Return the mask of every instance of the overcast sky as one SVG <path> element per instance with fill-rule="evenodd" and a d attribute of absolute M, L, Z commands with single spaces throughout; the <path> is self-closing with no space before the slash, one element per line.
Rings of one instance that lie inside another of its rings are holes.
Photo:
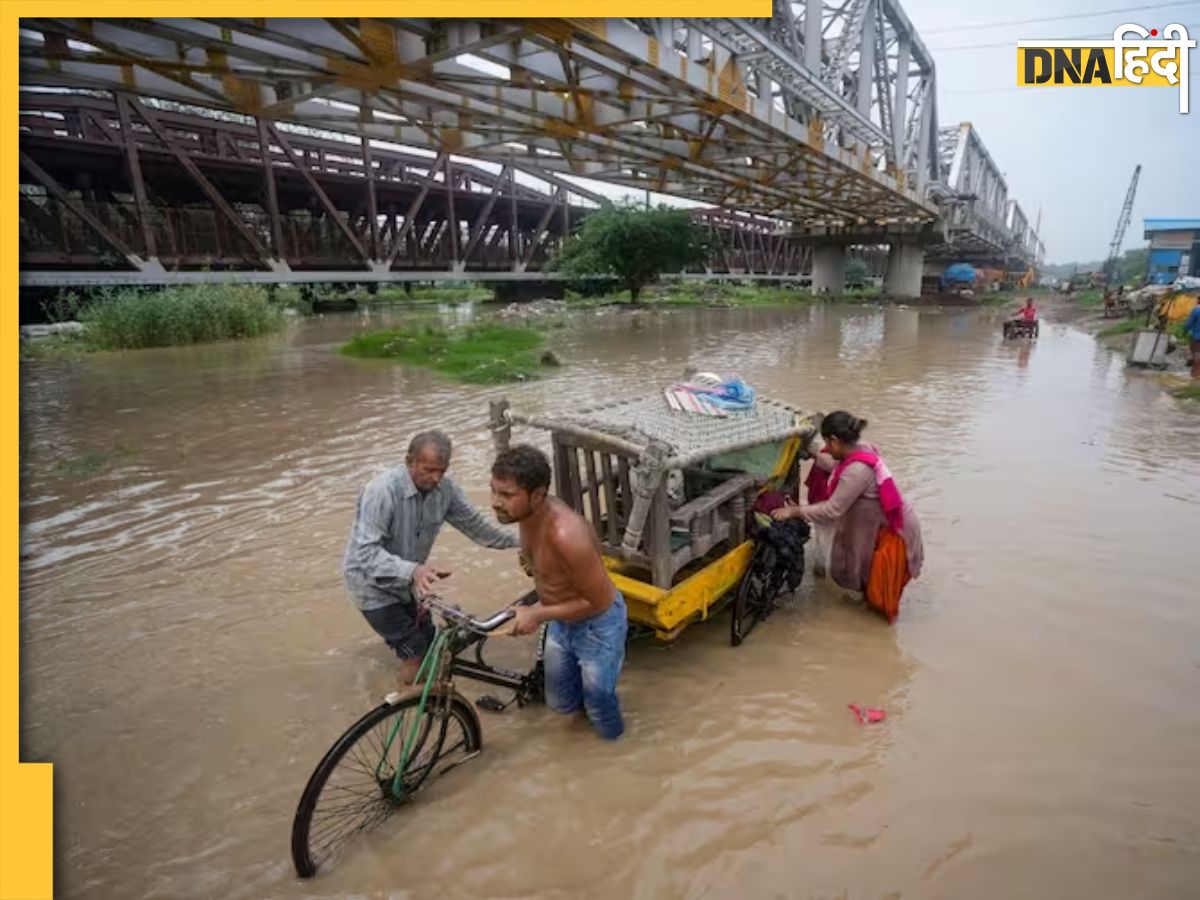
<path fill-rule="evenodd" d="M 1178 88 L 1016 88 L 1016 41 L 1021 39 L 1110 37 L 1114 27 L 1131 21 L 1148 29 L 1176 22 L 1187 26 L 1191 39 L 1200 37 L 1200 2 L 1173 3 L 1133 0 L 1117 13 L 1120 3 L 1107 0 L 899 0 L 933 56 L 937 70 L 939 122 L 943 126 L 970 120 L 1008 181 L 1009 197 L 1018 200 L 1032 223 L 1042 206 L 1041 230 L 1049 263 L 1105 258 L 1135 165 L 1143 166 L 1124 249 L 1144 245 L 1141 218 L 1200 216 L 1200 48 L 1190 51 L 1191 113 L 1178 113 Z M 964 27 L 1098 12 L 1106 14 L 1008 27 Z"/>

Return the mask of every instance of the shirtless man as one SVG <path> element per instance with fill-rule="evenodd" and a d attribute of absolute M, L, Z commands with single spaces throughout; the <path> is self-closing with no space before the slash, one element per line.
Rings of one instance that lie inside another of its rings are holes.
<path fill-rule="evenodd" d="M 499 454 L 491 470 L 492 507 L 501 524 L 519 523 L 522 558 L 530 563 L 539 599 L 533 606 L 516 607 L 513 634 L 533 634 L 542 623 L 549 623 L 544 653 L 546 704 L 559 713 L 570 714 L 584 707 L 596 732 L 604 739 L 616 740 L 625 730 L 615 687 L 623 661 L 627 627 L 626 606 L 604 568 L 599 543 L 591 524 L 557 498 L 548 495 L 551 471 L 544 453 L 530 446 L 515 446 Z"/>

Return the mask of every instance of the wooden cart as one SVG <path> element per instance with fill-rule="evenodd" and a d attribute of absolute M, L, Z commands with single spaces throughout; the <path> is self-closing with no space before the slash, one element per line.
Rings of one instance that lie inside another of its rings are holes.
<path fill-rule="evenodd" d="M 817 431 L 820 418 L 774 400 L 758 398 L 753 409 L 718 418 L 671 409 L 661 392 L 564 413 L 540 414 L 512 409 L 507 399 L 491 403 L 491 427 L 497 451 L 508 447 L 514 424 L 549 431 L 556 495 L 591 522 L 601 543 L 606 568 L 626 600 L 630 621 L 653 630 L 660 639 L 672 640 L 690 623 L 705 619 L 732 596 L 747 574 L 757 546 L 751 528 L 755 498 L 766 489 L 793 489 L 799 477 L 799 460 Z M 741 643 L 737 622 L 732 628 L 733 644 Z"/>

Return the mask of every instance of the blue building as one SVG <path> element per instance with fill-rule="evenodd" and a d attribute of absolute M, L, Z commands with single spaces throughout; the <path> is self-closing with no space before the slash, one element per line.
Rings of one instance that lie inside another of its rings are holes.
<path fill-rule="evenodd" d="M 1147 281 L 1152 284 L 1170 284 L 1181 276 L 1200 276 L 1200 218 L 1185 219 L 1144 219 L 1144 236 L 1150 243 Z"/>

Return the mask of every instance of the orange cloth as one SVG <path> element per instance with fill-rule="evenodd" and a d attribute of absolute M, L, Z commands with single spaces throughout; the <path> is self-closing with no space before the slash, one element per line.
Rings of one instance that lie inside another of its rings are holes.
<path fill-rule="evenodd" d="M 885 615 L 890 623 L 894 622 L 898 614 L 902 592 L 910 579 L 906 544 L 900 535 L 885 526 L 879 530 L 865 592 L 866 601 Z"/>

